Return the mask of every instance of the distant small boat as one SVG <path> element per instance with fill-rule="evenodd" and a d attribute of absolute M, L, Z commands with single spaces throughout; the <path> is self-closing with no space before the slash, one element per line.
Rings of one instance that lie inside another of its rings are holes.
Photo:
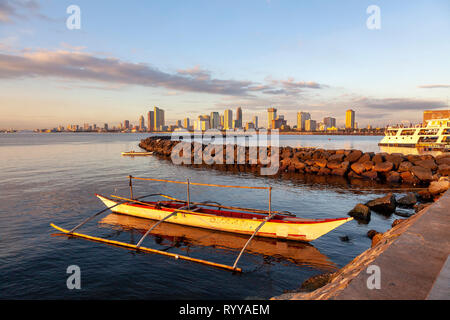
<path fill-rule="evenodd" d="M 144 156 L 151 155 L 154 153 L 152 152 L 142 152 L 130 151 L 128 152 L 122 152 L 121 154 L 124 156 Z"/>

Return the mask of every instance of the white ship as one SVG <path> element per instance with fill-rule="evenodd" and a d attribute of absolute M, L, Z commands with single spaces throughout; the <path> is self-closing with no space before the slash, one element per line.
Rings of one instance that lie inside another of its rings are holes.
<path fill-rule="evenodd" d="M 422 148 L 426 150 L 437 150 L 450 152 L 450 118 L 445 119 L 437 119 L 429 120 L 425 126 L 410 128 L 391 127 L 387 128 L 384 138 L 379 142 L 378 146 L 399 147 Z"/>

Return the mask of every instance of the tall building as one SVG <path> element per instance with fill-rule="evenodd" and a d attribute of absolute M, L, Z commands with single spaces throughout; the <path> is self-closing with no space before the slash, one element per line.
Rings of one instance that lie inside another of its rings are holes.
<path fill-rule="evenodd" d="M 176 122 L 176 126 L 177 128 L 181 128 L 182 126 L 182 121 L 181 120 L 177 120 Z"/>
<path fill-rule="evenodd" d="M 236 111 L 236 119 L 237 123 L 236 124 L 237 128 L 242 128 L 242 111 L 241 107 L 238 107 Z"/>
<path fill-rule="evenodd" d="M 220 115 L 220 125 L 222 129 L 225 127 L 224 122 L 224 115 Z"/>
<path fill-rule="evenodd" d="M 148 126 L 147 129 L 149 132 L 154 131 L 153 124 L 154 126 L 154 112 L 152 111 L 148 111 L 147 116 L 147 122 Z"/>
<path fill-rule="evenodd" d="M 224 128 L 225 130 L 234 128 L 233 127 L 233 114 L 232 110 L 228 109 L 224 111 Z"/>
<path fill-rule="evenodd" d="M 297 115 L 297 130 L 306 130 L 306 121 L 311 119 L 311 117 L 310 113 L 304 112 L 298 112 Z"/>
<path fill-rule="evenodd" d="M 130 129 L 130 125 L 129 120 L 125 120 L 123 125 L 124 129 Z"/>
<path fill-rule="evenodd" d="M 275 108 L 269 108 L 268 111 L 268 129 L 272 129 L 272 123 L 277 117 L 277 109 Z"/>
<path fill-rule="evenodd" d="M 139 129 L 140 131 L 144 131 L 145 129 L 145 122 L 144 117 L 142 114 L 139 119 Z"/>
<path fill-rule="evenodd" d="M 345 125 L 346 129 L 355 129 L 355 111 L 354 111 L 350 109 L 346 111 L 346 118 Z"/>
<path fill-rule="evenodd" d="M 323 120 L 323 122 L 326 128 L 336 127 L 336 119 L 332 117 L 325 117 Z"/>
<path fill-rule="evenodd" d="M 164 110 L 161 109 L 155 106 L 154 109 L 154 123 L 153 127 L 155 131 L 162 131 L 162 129 L 165 125 Z"/>
<path fill-rule="evenodd" d="M 254 128 L 257 129 L 258 129 L 258 116 L 253 116 L 253 120 Z"/>
<path fill-rule="evenodd" d="M 211 112 L 210 119 L 210 128 L 213 129 L 218 129 L 220 125 L 220 116 L 218 112 Z"/>
<path fill-rule="evenodd" d="M 184 124 L 183 126 L 184 128 L 189 130 L 190 126 L 190 122 L 189 118 L 185 118 L 184 120 Z"/>
<path fill-rule="evenodd" d="M 309 120 L 305 120 L 305 130 L 308 131 L 316 131 L 316 122 L 315 120 L 307 119 Z"/>

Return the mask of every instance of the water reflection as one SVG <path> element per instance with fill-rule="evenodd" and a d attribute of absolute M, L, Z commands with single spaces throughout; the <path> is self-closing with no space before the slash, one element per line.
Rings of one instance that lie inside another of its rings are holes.
<path fill-rule="evenodd" d="M 195 251 L 201 247 L 212 247 L 218 249 L 232 250 L 238 253 L 243 247 L 249 238 L 245 236 L 232 234 L 223 232 L 219 232 L 168 223 L 162 223 L 152 231 L 153 241 L 160 245 L 166 245 L 170 247 L 175 247 L 187 252 L 191 252 Z M 261 238 L 255 237 L 246 249 L 246 253 L 268 256 L 280 260 L 286 260 L 300 266 L 308 266 L 317 268 L 323 270 L 331 271 L 336 270 L 336 265 L 326 256 L 313 246 L 307 243 Z M 156 221 L 117 214 L 112 213 L 102 219 L 99 223 L 102 227 L 112 227 L 128 231 L 133 235 L 135 231 L 144 234 Z"/>

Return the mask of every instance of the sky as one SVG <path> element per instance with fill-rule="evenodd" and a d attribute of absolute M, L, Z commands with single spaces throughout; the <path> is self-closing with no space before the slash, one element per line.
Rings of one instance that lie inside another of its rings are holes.
<path fill-rule="evenodd" d="M 414 122 L 420 122 L 424 109 L 447 109 L 450 93 L 450 0 L 379 1 L 375 0 L 316 1 L 310 0 L 181 1 L 163 0 L 94 1 L 74 0 L 0 0 L 0 128 L 30 129 L 55 127 L 61 125 L 90 123 L 116 125 L 126 119 L 137 125 L 139 117 L 155 106 L 165 109 L 166 124 L 174 124 L 176 120 L 241 107 L 244 123 L 257 114 L 261 126 L 267 125 L 267 109 L 274 106 L 287 120 L 289 125 L 295 125 L 297 111 L 310 112 L 313 119 L 320 121 L 327 116 L 336 117 L 338 125 L 343 125 L 346 109 L 354 109 L 359 127 Z M 73 12 L 66 11 L 71 4 L 80 8 L 80 28 L 67 28 Z M 374 22 L 374 11 L 367 11 L 372 4 L 379 8 L 378 29 L 369 28 L 367 22 Z"/>

